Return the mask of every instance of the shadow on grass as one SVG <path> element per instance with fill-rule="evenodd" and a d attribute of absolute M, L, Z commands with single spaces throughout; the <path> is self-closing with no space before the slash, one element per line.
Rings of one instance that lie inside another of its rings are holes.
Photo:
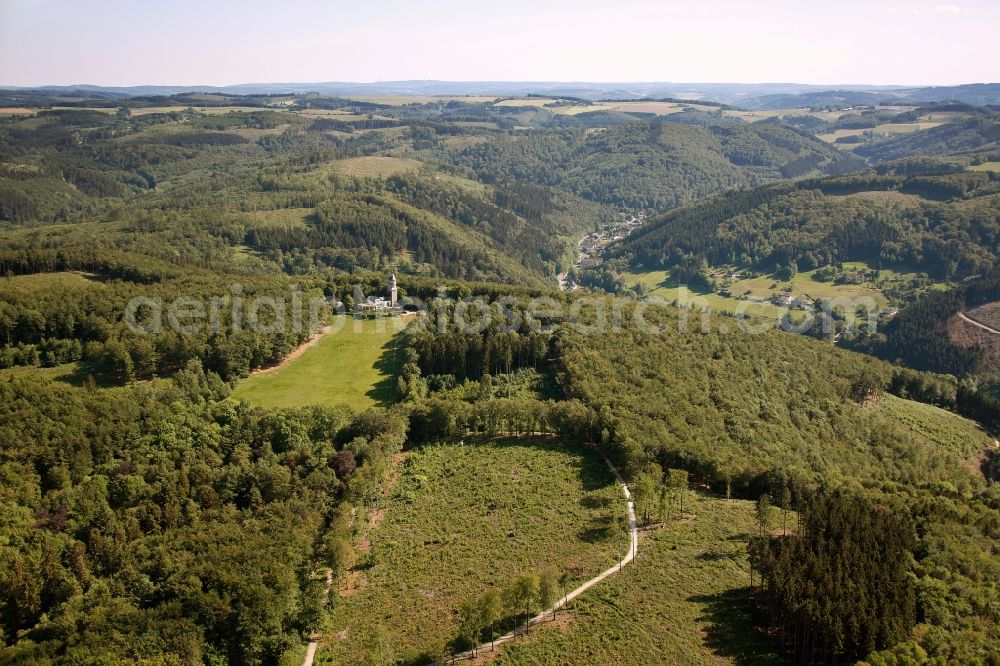
<path fill-rule="evenodd" d="M 595 543 L 604 541 L 610 538 L 612 531 L 609 519 L 599 519 L 592 522 L 591 526 L 577 532 L 577 538 L 581 541 L 588 543 Z"/>
<path fill-rule="evenodd" d="M 600 490 L 616 482 L 600 455 L 589 449 L 556 435 L 537 435 L 520 437 L 500 435 L 496 436 L 477 434 L 460 438 L 465 445 L 487 444 L 496 447 L 507 447 L 536 448 L 561 451 L 578 459 L 579 478 L 583 489 L 588 492 Z M 602 498 L 584 499 L 580 502 L 592 502 L 607 506 L 607 500 Z M 434 442 L 418 444 L 415 448 L 436 446 Z"/>
<path fill-rule="evenodd" d="M 397 379 L 401 369 L 404 350 L 404 346 L 400 338 L 401 333 L 397 333 L 383 346 L 382 351 L 374 365 L 375 369 L 383 376 L 374 386 L 366 392 L 366 396 L 376 401 L 382 406 L 387 406 L 398 401 L 400 396 L 397 387 Z"/>
<path fill-rule="evenodd" d="M 588 495 L 580 499 L 581 507 L 589 509 L 598 509 L 610 506 L 610 501 L 608 498 L 594 495 Z"/>
<path fill-rule="evenodd" d="M 706 614 L 697 619 L 705 624 L 706 644 L 719 656 L 732 659 L 735 663 L 748 666 L 762 664 L 788 664 L 779 654 L 775 643 L 754 625 L 748 588 L 737 588 L 715 594 L 690 596 L 687 600 L 706 604 Z"/>

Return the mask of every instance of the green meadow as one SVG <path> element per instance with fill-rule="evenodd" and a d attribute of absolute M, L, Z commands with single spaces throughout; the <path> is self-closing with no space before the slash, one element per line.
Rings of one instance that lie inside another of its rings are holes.
<path fill-rule="evenodd" d="M 333 330 L 323 336 L 299 356 L 277 368 L 255 373 L 239 384 L 232 394 L 232 399 L 245 400 L 263 407 L 292 407 L 313 404 L 332 405 L 345 404 L 358 411 L 377 405 L 391 403 L 395 397 L 395 379 L 401 359 L 400 345 L 394 338 L 404 324 L 399 318 L 366 320 L 345 317 L 337 320 Z"/>

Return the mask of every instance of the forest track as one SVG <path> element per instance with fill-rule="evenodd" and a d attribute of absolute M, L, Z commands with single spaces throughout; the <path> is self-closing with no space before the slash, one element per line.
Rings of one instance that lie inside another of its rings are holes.
<path fill-rule="evenodd" d="M 1000 335 L 1000 331 L 983 324 L 972 319 L 966 316 L 964 313 L 960 312 L 958 315 L 960 319 L 981 329 L 989 332 L 996 335 Z"/>
<path fill-rule="evenodd" d="M 563 607 L 580 595 L 612 575 L 618 573 L 635 558 L 638 548 L 638 532 L 634 506 L 629 489 L 620 473 L 608 459 L 604 460 L 621 486 L 626 500 L 630 540 L 628 553 L 616 564 L 577 587 L 549 608 L 542 611 L 510 632 L 496 638 L 492 641 L 484 643 L 473 649 L 452 656 L 448 661 L 467 660 L 475 659 L 483 653 L 495 650 L 495 646 L 511 641 L 528 631 L 531 627 L 539 624 L 551 618 L 555 611 Z"/>

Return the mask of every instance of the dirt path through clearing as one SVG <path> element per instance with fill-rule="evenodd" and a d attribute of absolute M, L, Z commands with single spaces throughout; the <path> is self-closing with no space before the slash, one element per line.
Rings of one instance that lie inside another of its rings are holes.
<path fill-rule="evenodd" d="M 255 370 L 249 375 L 251 376 L 270 373 L 279 370 L 287 364 L 301 356 L 307 349 L 318 343 L 323 336 L 332 330 L 333 326 L 326 326 L 314 334 L 308 339 L 293 350 L 286 356 L 278 362 L 272 365 Z"/>

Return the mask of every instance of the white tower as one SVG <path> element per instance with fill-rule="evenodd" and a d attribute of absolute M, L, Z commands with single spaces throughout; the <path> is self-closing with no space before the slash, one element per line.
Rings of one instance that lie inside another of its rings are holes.
<path fill-rule="evenodd" d="M 397 287 L 397 282 L 396 277 L 394 273 L 392 273 L 388 285 L 388 299 L 390 303 L 390 306 L 395 307 L 397 303 L 398 296 Z"/>

